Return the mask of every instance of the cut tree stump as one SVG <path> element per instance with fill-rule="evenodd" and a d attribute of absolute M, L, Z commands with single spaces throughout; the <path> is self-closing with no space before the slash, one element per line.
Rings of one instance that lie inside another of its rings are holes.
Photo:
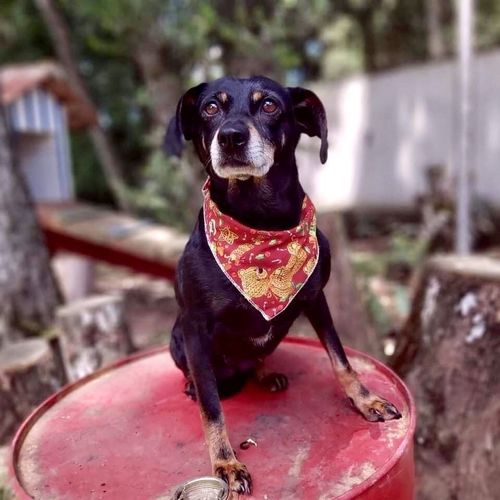
<path fill-rule="evenodd" d="M 411 314 L 400 336 L 402 341 L 396 352 L 395 368 L 404 375 L 416 399 L 418 412 L 416 439 L 416 456 L 419 500 L 484 499 L 499 498 L 500 490 L 500 309 L 500 260 L 480 256 L 462 257 L 449 255 L 433 258 L 424 267 Z"/>
<path fill-rule="evenodd" d="M 56 315 L 56 323 L 61 354 L 68 379 L 73 382 L 93 372 L 99 368 L 134 351 L 134 347 L 130 335 L 129 329 L 124 318 L 123 301 L 122 297 L 111 295 L 99 295 L 73 302 L 58 309 Z"/>
<path fill-rule="evenodd" d="M 47 341 L 43 339 L 36 338 L 12 343 L 0 350 L 0 444 L 5 444 L 10 438 L 24 418 L 39 404 L 62 385 L 64 377 Z"/>

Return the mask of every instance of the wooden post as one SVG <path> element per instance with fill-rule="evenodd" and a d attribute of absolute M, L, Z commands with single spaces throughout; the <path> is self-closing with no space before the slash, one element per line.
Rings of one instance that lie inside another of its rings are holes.
<path fill-rule="evenodd" d="M 342 341 L 348 346 L 368 353 L 378 358 L 382 357 L 381 343 L 377 337 L 377 333 L 371 324 L 364 308 L 361 297 L 358 291 L 351 263 L 349 259 L 349 248 L 342 215 L 338 212 L 320 213 L 318 219 L 318 226 L 328 238 L 331 248 L 331 276 L 324 291 L 331 309 L 333 319 Z"/>
<path fill-rule="evenodd" d="M 471 253 L 472 244 L 471 215 L 470 211 L 471 197 L 472 130 L 473 124 L 471 119 L 472 115 L 472 72 L 474 36 L 474 22 L 475 0 L 456 0 L 457 14 L 457 50 L 459 57 L 459 134 L 457 176 L 457 194 L 456 239 L 455 244 L 457 253 L 464 255 Z"/>
<path fill-rule="evenodd" d="M 123 307 L 123 299 L 117 296 L 109 295 L 99 295 L 76 301 L 59 308 L 56 314 L 56 322 L 63 361 L 68 379 L 74 381 L 121 357 L 132 352 L 134 348 L 124 316 Z"/>
<path fill-rule="evenodd" d="M 40 403 L 60 387 L 64 379 L 49 344 L 45 339 L 34 338 L 9 344 L 0 350 L 0 444 L 5 444 L 10 438 L 24 418 Z"/>
<path fill-rule="evenodd" d="M 486 257 L 472 256 L 462 257 L 451 255 L 432 258 L 424 267 L 411 314 L 401 334 L 401 342 L 397 348 L 395 366 L 398 371 L 404 374 L 417 403 L 416 459 L 419 493 L 417 497 L 422 500 L 462 498 L 497 498 L 500 490 L 500 448 L 497 444 L 500 440 L 500 322 L 500 261 Z"/>

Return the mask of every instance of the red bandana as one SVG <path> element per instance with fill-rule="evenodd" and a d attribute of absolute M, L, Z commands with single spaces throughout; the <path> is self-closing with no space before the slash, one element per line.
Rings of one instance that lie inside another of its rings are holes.
<path fill-rule="evenodd" d="M 292 229 L 281 231 L 256 230 L 242 224 L 231 217 L 222 213 L 210 197 L 208 180 L 203 189 L 204 201 L 203 205 L 205 232 L 209 246 L 218 265 L 230 281 L 249 302 L 268 320 L 283 312 L 307 281 L 317 264 L 319 252 L 316 230 L 316 218 L 314 206 L 308 197 L 304 196 L 300 224 Z"/>

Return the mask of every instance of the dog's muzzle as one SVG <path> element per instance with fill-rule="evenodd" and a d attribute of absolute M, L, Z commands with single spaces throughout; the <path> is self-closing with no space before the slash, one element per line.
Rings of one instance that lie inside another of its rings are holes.
<path fill-rule="evenodd" d="M 211 161 L 215 173 L 219 176 L 225 178 L 247 179 L 252 176 L 261 177 L 267 174 L 274 161 L 274 147 L 267 141 L 262 138 L 253 125 L 238 121 L 228 121 L 222 125 L 213 138 L 210 148 Z"/>

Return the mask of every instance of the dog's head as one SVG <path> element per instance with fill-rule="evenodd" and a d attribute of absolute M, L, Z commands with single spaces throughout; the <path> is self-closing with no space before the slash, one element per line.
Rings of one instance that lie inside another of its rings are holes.
<path fill-rule="evenodd" d="M 219 177 L 226 178 L 246 179 L 252 176 L 261 177 L 267 174 L 273 165 L 294 152 L 301 133 L 321 138 L 320 157 L 322 164 L 327 160 L 327 127 L 325 111 L 321 101 L 313 92 L 299 87 L 286 88 L 267 78 L 254 77 L 247 79 L 223 78 L 210 83 L 203 83 L 187 91 L 178 103 L 176 115 L 170 122 L 165 139 L 165 148 L 169 154 L 180 156 L 184 139 L 193 141 L 200 160 Z"/>

